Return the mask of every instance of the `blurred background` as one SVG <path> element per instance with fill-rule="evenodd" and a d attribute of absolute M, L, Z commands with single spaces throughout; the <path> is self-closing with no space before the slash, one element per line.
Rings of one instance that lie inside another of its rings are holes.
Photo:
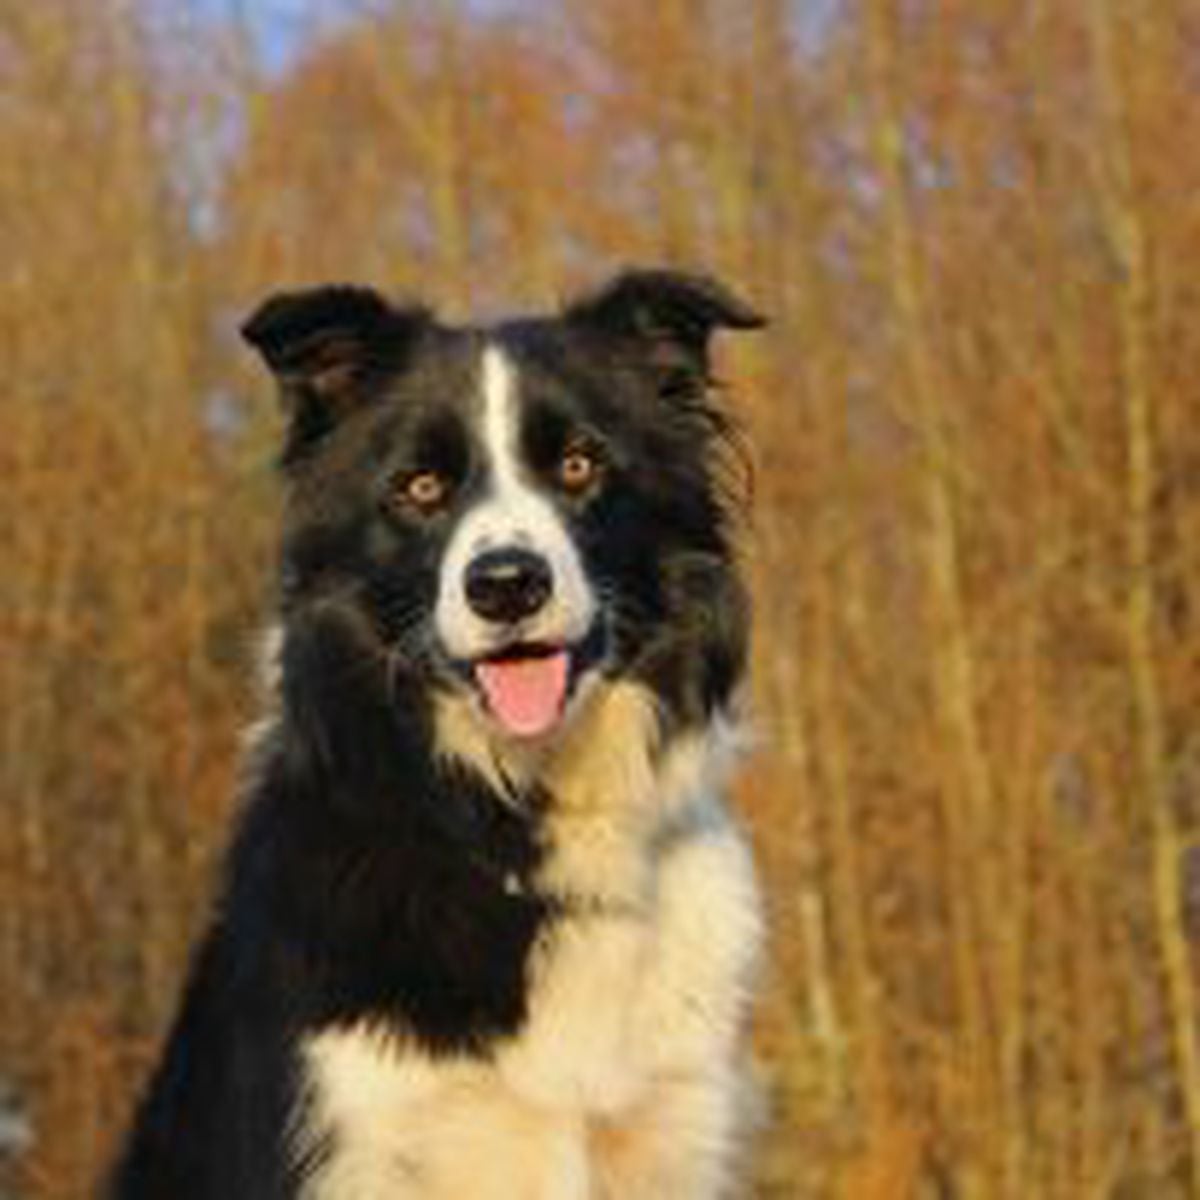
<path fill-rule="evenodd" d="M 756 681 L 761 747 L 738 798 L 761 851 L 774 957 L 757 1024 L 758 1062 L 773 1114 L 755 1157 L 756 1197 L 804 1200 L 1169 1200 L 1200 1197 L 1200 15 L 1196 0 L 359 0 L 0 0 L 0 1133 L 0 1195 L 63 1200 L 87 1196 L 161 1037 L 229 823 L 240 732 L 252 714 L 251 645 L 270 599 L 277 415 L 268 382 L 236 337 L 236 323 L 266 291 L 303 282 L 353 279 L 434 299 L 449 316 L 547 304 L 625 262 L 678 264 L 717 272 L 774 317 L 769 333 L 723 346 L 721 373 L 756 449 L 757 482 L 745 540 L 758 606 Z"/>

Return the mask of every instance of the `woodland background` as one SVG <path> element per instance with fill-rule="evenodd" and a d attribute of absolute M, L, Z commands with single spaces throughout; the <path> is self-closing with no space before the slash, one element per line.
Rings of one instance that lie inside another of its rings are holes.
<path fill-rule="evenodd" d="M 756 1154 L 756 1196 L 806 1200 L 1170 1200 L 1200 1197 L 1200 14 L 1196 0 L 493 0 L 269 6 L 208 0 L 0 0 L 0 1053 L 9 1187 L 45 1200 L 86 1196 L 162 1034 L 229 818 L 240 730 L 251 714 L 250 649 L 270 596 L 277 415 L 268 383 L 234 334 L 238 320 L 269 289 L 346 278 L 433 297 L 449 315 L 545 304 L 621 262 L 671 262 L 718 272 L 775 318 L 766 336 L 730 340 L 721 367 L 758 459 L 747 555 L 758 596 L 757 691 L 762 746 L 740 796 L 764 862 L 774 939 L 757 1047 L 774 1119 Z"/>

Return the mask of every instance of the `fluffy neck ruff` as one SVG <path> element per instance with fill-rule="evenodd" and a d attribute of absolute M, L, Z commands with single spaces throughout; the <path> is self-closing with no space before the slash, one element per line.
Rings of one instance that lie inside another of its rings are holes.
<path fill-rule="evenodd" d="M 601 903 L 639 904 L 652 884 L 653 858 L 672 832 L 721 792 L 745 744 L 739 726 L 723 713 L 714 715 L 705 727 L 671 731 L 658 701 L 645 685 L 632 681 L 598 682 L 580 714 L 559 740 L 549 745 L 524 745 L 496 737 L 483 727 L 465 700 L 444 698 L 437 705 L 435 723 L 437 752 L 443 762 L 476 771 L 506 802 L 519 808 L 536 803 L 546 850 L 535 883 L 547 895 L 582 897 Z"/>

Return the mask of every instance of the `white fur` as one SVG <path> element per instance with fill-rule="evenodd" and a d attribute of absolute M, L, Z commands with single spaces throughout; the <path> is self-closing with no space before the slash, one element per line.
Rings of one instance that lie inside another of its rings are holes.
<path fill-rule="evenodd" d="M 412 1046 L 364 1028 L 324 1032 L 306 1044 L 304 1057 L 313 1103 L 309 1136 L 332 1131 L 337 1150 L 311 1180 L 305 1200 L 709 1200 L 727 1193 L 745 1094 L 737 1050 L 762 937 L 758 897 L 747 848 L 720 801 L 730 750 L 725 730 L 687 738 L 660 752 L 652 701 L 635 685 L 619 684 L 603 688 L 555 753 L 540 764 L 557 800 L 549 825 L 550 853 L 540 885 L 578 902 L 575 914 L 555 924 L 533 955 L 528 1020 L 490 1060 L 432 1060 Z"/>
<path fill-rule="evenodd" d="M 569 644 L 582 639 L 590 628 L 596 606 L 577 551 L 551 502 L 528 481 L 521 464 L 519 441 L 519 385 L 516 367 L 498 346 L 488 344 L 481 353 L 479 431 L 486 454 L 490 479 L 488 493 L 463 516 L 444 554 L 434 615 L 435 628 L 449 655 L 471 660 L 514 640 Z M 464 578 L 469 563 L 485 550 L 518 546 L 541 554 L 550 565 L 554 589 L 549 602 L 518 630 L 498 626 L 475 615 L 465 599 Z"/>
<path fill-rule="evenodd" d="M 515 1200 L 589 1200 L 587 1174 L 574 1117 L 565 1114 L 536 1113 L 497 1087 L 486 1068 L 466 1061 L 435 1063 L 376 1033 L 360 1030 L 324 1033 L 310 1043 L 304 1055 L 314 1091 L 314 1129 L 331 1129 L 338 1140 L 333 1154 L 305 1188 L 304 1200 Z"/>

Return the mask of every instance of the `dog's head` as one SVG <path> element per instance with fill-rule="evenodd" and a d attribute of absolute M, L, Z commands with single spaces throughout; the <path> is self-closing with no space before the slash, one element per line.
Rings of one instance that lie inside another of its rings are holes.
<path fill-rule="evenodd" d="M 741 595 L 730 559 L 719 459 L 728 424 L 713 399 L 708 346 L 715 330 L 758 328 L 763 319 L 711 279 L 663 271 L 629 271 L 554 315 L 465 328 L 444 324 L 423 306 L 393 304 L 367 288 L 329 287 L 275 296 L 259 309 L 242 330 L 278 378 L 288 420 L 284 459 L 288 488 L 283 557 L 285 617 L 321 609 L 355 625 L 390 680 L 399 676 L 434 699 L 452 697 L 492 737 L 533 744 L 556 737 L 604 680 L 631 675 L 648 686 L 671 715 L 686 721 L 724 702 L 740 671 L 743 652 Z"/>

